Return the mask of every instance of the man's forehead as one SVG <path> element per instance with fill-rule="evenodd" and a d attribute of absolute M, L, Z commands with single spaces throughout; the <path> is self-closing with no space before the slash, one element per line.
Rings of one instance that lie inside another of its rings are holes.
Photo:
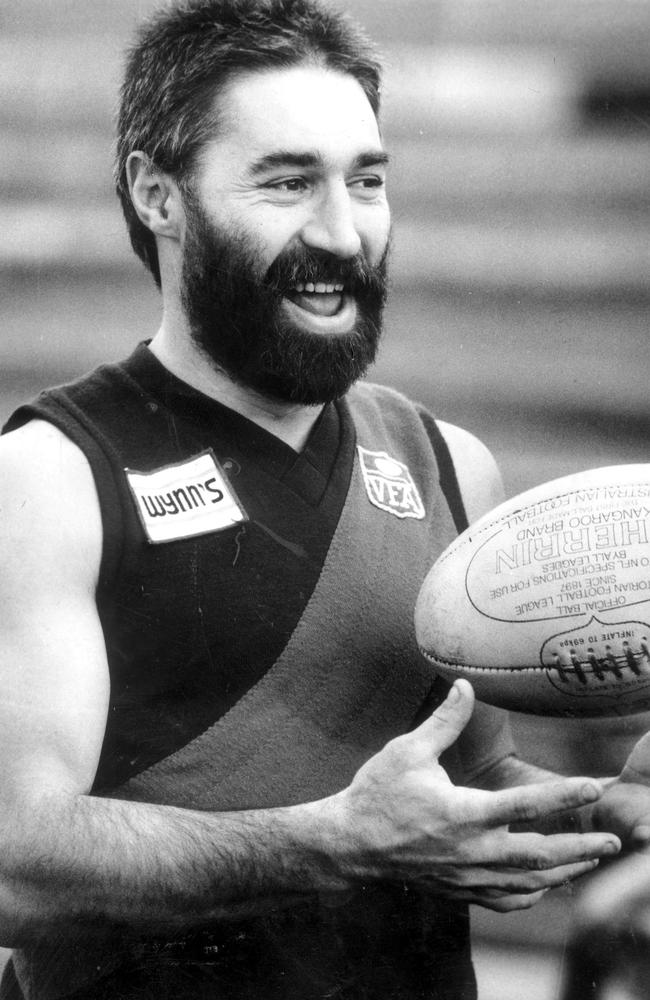
<path fill-rule="evenodd" d="M 333 149 L 348 150 L 355 155 L 382 149 L 377 120 L 367 97 L 358 81 L 350 75 L 319 66 L 303 64 L 297 66 L 242 74 L 231 81 L 217 99 L 220 127 L 218 141 L 236 142 L 249 149 L 251 162 L 267 156 L 286 153 L 327 159 Z"/>

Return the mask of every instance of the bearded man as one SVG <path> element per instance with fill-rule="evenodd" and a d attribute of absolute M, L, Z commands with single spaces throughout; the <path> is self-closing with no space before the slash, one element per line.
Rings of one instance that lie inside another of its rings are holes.
<path fill-rule="evenodd" d="M 379 68 L 366 39 L 344 17 L 310 0 L 192 0 L 161 12 L 145 25 L 128 59 L 119 117 L 117 183 L 134 247 L 162 289 L 161 328 L 127 359 L 45 393 L 12 416 L 0 451 L 2 576 L 0 737 L 4 763 L 0 828 L 0 943 L 16 949 L 1 987 L 4 998 L 215 998 L 468 1000 L 476 995 L 468 943 L 468 902 L 506 911 L 532 904 L 549 888 L 581 874 L 621 847 L 614 832 L 510 832 L 509 824 L 549 818 L 551 826 L 608 800 L 600 784 L 584 779 L 557 779 L 516 759 L 503 714 L 474 705 L 470 685 L 460 681 L 448 692 L 420 658 L 413 635 L 412 608 L 426 569 L 462 526 L 501 499 L 499 478 L 490 455 L 471 435 L 442 423 L 389 389 L 358 381 L 375 356 L 385 295 L 390 221 L 385 189 L 387 158 L 378 128 Z"/>

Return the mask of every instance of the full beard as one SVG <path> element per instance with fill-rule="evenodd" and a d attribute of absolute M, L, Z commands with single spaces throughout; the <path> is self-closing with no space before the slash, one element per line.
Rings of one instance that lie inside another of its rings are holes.
<path fill-rule="evenodd" d="M 212 364 L 234 381 L 272 399 L 306 405 L 325 404 L 342 396 L 366 371 L 375 358 L 381 334 L 382 315 L 386 298 L 388 246 L 378 265 L 370 265 L 362 254 L 346 260 L 299 245 L 284 250 L 265 273 L 260 266 L 260 254 L 253 241 L 245 236 L 219 233 L 211 226 L 202 209 L 191 196 L 186 200 L 187 230 L 181 279 L 181 297 L 195 345 Z M 344 284 L 345 294 L 353 296 L 357 307 L 356 323 L 350 332 L 336 335 L 318 334 L 299 329 L 284 313 L 283 303 L 298 283 Z"/>

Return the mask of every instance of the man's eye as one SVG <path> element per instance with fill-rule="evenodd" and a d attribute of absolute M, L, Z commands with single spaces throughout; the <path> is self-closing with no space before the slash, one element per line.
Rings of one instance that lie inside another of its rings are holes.
<path fill-rule="evenodd" d="M 269 187 L 277 191 L 283 191 L 291 193 L 300 192 L 307 188 L 307 183 L 304 178 L 298 177 L 292 177 L 269 183 Z"/>
<path fill-rule="evenodd" d="M 385 188 L 385 178 L 375 175 L 370 175 L 356 178 L 351 182 L 351 187 L 363 194 L 367 196 L 375 196 Z"/>

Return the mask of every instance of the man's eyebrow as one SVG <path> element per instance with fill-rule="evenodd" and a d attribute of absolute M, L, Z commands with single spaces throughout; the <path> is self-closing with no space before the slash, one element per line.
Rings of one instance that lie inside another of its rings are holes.
<path fill-rule="evenodd" d="M 299 169 L 307 169 L 322 166 L 324 161 L 319 154 L 310 152 L 298 153 L 300 152 L 279 150 L 265 155 L 252 163 L 248 169 L 248 173 L 252 176 L 258 176 L 269 170 L 280 167 L 287 167 Z M 389 155 L 383 150 L 373 150 L 359 154 L 354 160 L 352 165 L 354 169 L 383 165 L 389 162 Z"/>
<path fill-rule="evenodd" d="M 356 158 L 354 165 L 359 168 L 373 167 L 376 166 L 387 165 L 390 160 L 389 154 L 383 150 L 379 150 L 375 151 L 372 151 L 361 154 Z"/>

